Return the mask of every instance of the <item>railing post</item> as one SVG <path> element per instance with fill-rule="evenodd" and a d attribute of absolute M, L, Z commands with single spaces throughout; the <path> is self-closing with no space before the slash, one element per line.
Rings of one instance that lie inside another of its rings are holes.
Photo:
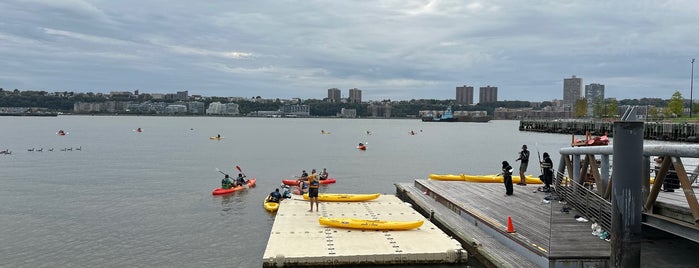
<path fill-rule="evenodd" d="M 601 191 L 598 192 L 602 193 L 605 193 L 607 189 L 606 189 L 609 182 L 609 175 L 610 177 L 609 168 L 610 168 L 609 161 L 609 155 L 603 154 L 601 154 L 601 161 L 600 170 L 601 170 L 600 174 L 602 181 L 602 185 L 597 187 L 600 187 Z"/>
<path fill-rule="evenodd" d="M 610 261 L 613 267 L 640 267 L 641 247 L 641 227 L 642 205 L 641 188 L 643 152 L 643 122 L 635 121 L 618 121 L 614 123 L 613 170 L 614 177 L 613 179 L 611 200 L 612 208 L 611 249 Z"/>

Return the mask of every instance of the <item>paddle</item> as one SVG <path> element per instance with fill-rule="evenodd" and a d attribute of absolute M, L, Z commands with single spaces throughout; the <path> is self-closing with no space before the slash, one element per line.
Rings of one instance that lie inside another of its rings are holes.
<path fill-rule="evenodd" d="M 220 172 L 222 174 L 227 175 L 229 175 L 223 172 L 218 168 L 216 168 L 216 171 Z"/>

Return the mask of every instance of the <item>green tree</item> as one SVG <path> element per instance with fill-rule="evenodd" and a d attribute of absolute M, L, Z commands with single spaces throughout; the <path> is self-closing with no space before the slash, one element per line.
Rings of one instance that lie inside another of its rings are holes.
<path fill-rule="evenodd" d="M 604 117 L 613 118 L 615 118 L 619 116 L 618 109 L 618 103 L 616 99 L 607 99 L 606 101 L 605 99 L 604 112 Z"/>
<path fill-rule="evenodd" d="M 597 98 L 593 100 L 592 108 L 593 110 L 593 117 L 598 118 L 602 117 L 605 115 L 603 114 L 604 108 L 604 102 L 601 98 Z"/>
<path fill-rule="evenodd" d="M 587 100 L 583 98 L 579 99 L 578 99 L 574 105 L 574 112 L 573 116 L 577 118 L 581 118 L 586 116 L 587 114 Z"/>
<path fill-rule="evenodd" d="M 673 113 L 676 116 L 681 116 L 684 108 L 683 99 L 681 94 L 679 91 L 675 91 L 667 105 L 669 112 Z"/>

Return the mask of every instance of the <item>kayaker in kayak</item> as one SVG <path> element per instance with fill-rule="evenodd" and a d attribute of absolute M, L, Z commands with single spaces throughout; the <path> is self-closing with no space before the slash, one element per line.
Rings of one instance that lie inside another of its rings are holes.
<path fill-rule="evenodd" d="M 323 170 L 320 174 L 320 180 L 326 180 L 329 176 L 328 172 L 327 172 L 326 168 L 323 168 Z"/>
<path fill-rule="evenodd" d="M 241 173 L 239 173 L 237 178 L 236 179 L 236 184 L 242 186 L 243 186 L 249 181 L 245 179 L 245 175 L 244 175 Z"/>
<path fill-rule="evenodd" d="M 279 203 L 282 197 L 281 193 L 280 193 L 278 188 L 276 188 L 274 192 L 270 193 L 268 199 L 269 202 L 274 202 Z"/>
<path fill-rule="evenodd" d="M 221 187 L 223 189 L 228 189 L 232 188 L 234 183 L 231 180 L 228 174 L 225 174 L 225 177 L 222 179 L 221 184 L 222 184 Z"/>

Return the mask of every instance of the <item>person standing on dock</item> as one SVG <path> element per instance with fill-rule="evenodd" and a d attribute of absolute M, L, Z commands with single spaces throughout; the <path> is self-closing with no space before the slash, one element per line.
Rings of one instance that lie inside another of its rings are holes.
<path fill-rule="evenodd" d="M 504 178 L 504 182 L 506 190 L 506 196 L 514 195 L 513 194 L 513 190 L 512 173 L 513 169 L 507 161 L 503 161 L 502 164 L 502 171 L 501 176 L 502 174 Z"/>
<path fill-rule="evenodd" d="M 526 182 L 525 173 L 527 169 L 530 153 L 527 149 L 527 145 L 522 145 L 522 151 L 520 151 L 519 156 L 520 157 L 516 159 L 516 161 L 520 161 L 519 173 L 520 177 L 520 181 L 517 185 L 526 186 Z"/>
<path fill-rule="evenodd" d="M 550 190 L 550 184 L 552 183 L 553 177 L 553 163 L 548 153 L 544 151 L 543 156 L 544 160 L 540 163 L 542 171 L 542 177 L 541 175 L 542 182 L 546 185 L 542 188 L 544 192 L 549 192 Z"/>
<path fill-rule="evenodd" d="M 318 176 L 315 172 L 315 170 L 314 169 L 312 173 L 308 178 L 309 187 L 308 194 L 310 204 L 310 208 L 309 212 L 313 212 L 313 207 L 314 201 L 316 206 L 316 211 L 319 211 L 318 197 L 319 185 L 319 180 Z"/>

